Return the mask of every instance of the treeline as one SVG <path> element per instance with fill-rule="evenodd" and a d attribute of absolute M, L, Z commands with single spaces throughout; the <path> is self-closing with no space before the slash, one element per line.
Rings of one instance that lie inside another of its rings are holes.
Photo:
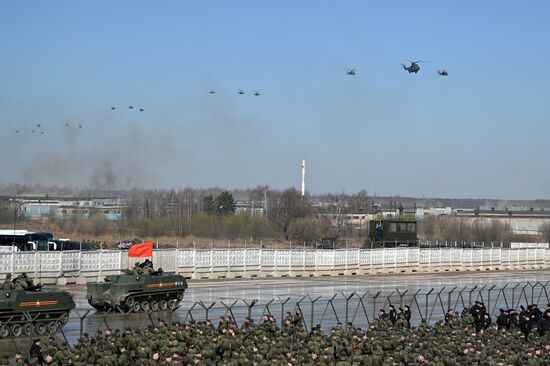
<path fill-rule="evenodd" d="M 515 234 L 501 222 L 497 221 L 479 221 L 472 223 L 467 221 L 462 218 L 454 216 L 440 216 L 438 217 L 428 217 L 418 223 L 418 234 L 420 240 L 446 242 L 474 242 L 495 243 L 526 242 L 538 242 L 542 240 L 546 241 L 550 240 L 550 226 L 546 225 L 541 235 L 537 235 Z"/>
<path fill-rule="evenodd" d="M 196 189 L 134 189 L 126 191 L 102 192 L 102 197 L 120 198 L 125 204 L 121 209 L 121 219 L 117 221 L 107 221 L 102 210 L 90 210 L 89 218 L 77 214 L 64 219 L 53 215 L 45 218 L 41 230 L 64 233 L 73 237 L 79 235 L 90 237 L 109 235 L 118 238 L 195 237 L 199 238 L 256 240 L 267 239 L 282 240 L 313 244 L 327 238 L 355 241 L 358 246 L 366 236 L 367 225 L 361 228 L 347 226 L 342 219 L 330 222 L 330 218 L 349 213 L 371 213 L 376 211 L 380 198 L 369 196 L 366 190 L 354 193 L 327 194 L 313 197 L 308 194 L 304 197 L 294 188 L 276 190 L 266 185 L 248 189 L 228 191 L 220 188 Z M 550 240 L 550 226 L 546 227 L 540 237 L 513 235 L 507 227 L 497 222 L 490 224 L 469 224 L 460 218 L 452 216 L 427 217 L 418 225 L 419 239 L 433 241 L 456 241 L 497 242 Z M 4 194 L 11 193 L 10 198 L 33 193 L 51 197 L 60 196 L 97 197 L 98 193 L 70 188 L 10 185 L 0 187 Z M 7 228 L 14 224 L 14 209 L 5 201 L 0 201 L 0 224 Z M 387 200 L 387 208 L 412 207 L 398 197 Z M 17 228 L 30 227 L 31 222 L 21 223 L 24 218 L 18 217 Z M 238 207 L 238 201 L 246 201 L 248 205 Z"/>
<path fill-rule="evenodd" d="M 262 239 L 291 240 L 312 244 L 327 236 L 335 235 L 329 221 L 319 218 L 320 207 L 314 207 L 310 196 L 303 197 L 295 188 L 276 190 L 266 186 L 260 186 L 248 191 L 247 204 L 239 209 L 232 192 L 219 189 L 149 190 L 135 189 L 128 191 L 124 200 L 128 204 L 121 208 L 121 219 L 116 221 L 107 221 L 101 209 L 89 209 L 89 213 L 86 217 L 81 214 L 74 214 L 64 219 L 52 214 L 44 219 L 44 230 L 61 232 L 78 236 L 94 237 L 110 234 L 120 238 L 138 237 L 143 238 L 153 238 L 162 236 L 215 238 L 231 240 L 242 239 L 258 241 Z M 7 216 L 4 224 L 13 222 L 13 212 L 10 221 L 7 206 L 1 211 Z M 24 218 L 18 217 L 18 227 L 24 226 L 21 222 Z"/>

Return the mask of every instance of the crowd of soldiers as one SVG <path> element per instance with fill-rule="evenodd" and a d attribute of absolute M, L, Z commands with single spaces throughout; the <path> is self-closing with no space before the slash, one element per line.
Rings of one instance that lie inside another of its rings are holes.
<path fill-rule="evenodd" d="M 539 336 L 543 336 L 550 331 L 550 304 L 548 304 L 544 312 L 538 308 L 537 304 L 532 304 L 525 307 L 521 304 L 519 313 L 514 309 L 499 309 L 499 314 L 496 319 L 495 325 L 500 332 L 509 331 L 513 328 L 519 330 L 523 333 L 525 340 L 528 340 L 529 335 L 535 327 Z M 483 302 L 476 301 L 474 305 L 468 309 L 464 309 L 461 316 L 472 323 L 476 332 L 480 332 L 491 327 L 493 323 L 492 318 L 488 312 Z M 457 314 L 450 309 L 445 316 L 445 321 L 447 322 Z"/>
<path fill-rule="evenodd" d="M 220 317 L 217 327 L 212 321 L 190 321 L 186 323 L 175 322 L 169 325 L 162 321 L 156 326 L 150 326 L 145 329 L 107 330 L 91 336 L 85 333 L 71 351 L 66 344 L 60 344 L 53 338 L 49 338 L 42 347 L 38 339 L 31 350 L 32 357 L 28 359 L 21 354 L 16 355 L 17 366 L 43 364 L 56 366 L 67 365 L 89 366 L 166 365 L 282 365 L 286 366 L 303 365 L 358 365 L 379 366 L 402 365 L 424 365 L 447 366 L 470 365 L 488 366 L 527 365 L 537 366 L 550 364 L 550 337 L 546 331 L 538 331 L 539 336 L 527 338 L 521 323 L 521 318 L 532 321 L 539 316 L 535 306 L 529 306 L 526 313 L 515 318 L 509 311 L 502 311 L 495 325 L 492 323 L 483 303 L 478 303 L 461 314 L 451 311 L 446 314 L 444 319 L 431 326 L 423 322 L 417 327 L 411 327 L 410 318 L 411 314 L 409 306 L 397 310 L 391 305 L 388 313 L 381 310 L 378 319 L 364 329 L 349 324 L 338 324 L 327 334 L 321 331 L 320 324 L 307 331 L 301 310 L 297 308 L 294 314 L 287 313 L 280 327 L 272 315 L 266 314 L 258 324 L 252 319 L 246 318 L 240 327 L 230 316 Z M 550 322 L 550 305 L 545 312 L 541 312 L 539 322 L 530 325 L 546 330 Z"/>
<path fill-rule="evenodd" d="M 33 280 L 25 273 L 22 273 L 16 277 L 17 278 L 12 279 L 12 274 L 8 273 L 5 278 L 5 280 L 2 285 L 2 289 L 10 291 L 14 289 L 19 289 L 24 290 L 33 288 L 34 286 Z"/>

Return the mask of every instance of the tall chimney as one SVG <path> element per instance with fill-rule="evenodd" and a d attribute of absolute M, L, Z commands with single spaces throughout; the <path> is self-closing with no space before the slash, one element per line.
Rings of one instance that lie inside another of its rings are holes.
<path fill-rule="evenodd" d="M 301 193 L 302 199 L 304 198 L 305 194 L 305 159 L 302 160 L 301 171 Z"/>

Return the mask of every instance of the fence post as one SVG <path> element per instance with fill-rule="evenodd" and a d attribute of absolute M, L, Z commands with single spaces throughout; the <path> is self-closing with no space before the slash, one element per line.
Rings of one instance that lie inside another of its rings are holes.
<path fill-rule="evenodd" d="M 230 254 L 231 249 L 227 248 L 227 255 L 226 257 L 227 265 L 226 267 L 227 275 L 228 277 L 231 271 L 231 265 L 230 260 L 231 252 Z"/>
<path fill-rule="evenodd" d="M 59 270 L 58 277 L 60 277 L 62 273 L 63 263 L 63 253 L 65 252 L 61 251 L 59 253 L 59 263 L 58 261 L 59 266 Z"/>
<path fill-rule="evenodd" d="M 335 270 L 335 254 L 336 252 L 334 248 L 332 251 L 332 272 L 336 271 Z"/>
<path fill-rule="evenodd" d="M 34 257 L 34 278 L 36 279 L 38 275 L 38 251 L 35 251 L 34 254 L 33 259 Z M 12 267 L 12 271 L 13 273 L 13 269 Z M 38 279 L 39 281 L 42 279 Z"/>
<path fill-rule="evenodd" d="M 248 273 L 247 272 L 247 253 L 248 249 L 245 247 L 243 256 L 244 262 L 244 274 Z"/>
<path fill-rule="evenodd" d="M 99 267 L 98 278 L 98 282 L 102 281 L 101 280 L 102 274 L 102 251 L 100 248 L 99 255 Z"/>
<path fill-rule="evenodd" d="M 314 271 L 316 276 L 317 274 L 318 267 L 317 264 L 318 249 L 316 247 L 314 250 Z"/>
<path fill-rule="evenodd" d="M 263 250 L 262 245 L 259 250 L 259 271 L 261 277 L 262 274 L 262 252 Z"/>
<path fill-rule="evenodd" d="M 213 259 L 213 247 L 210 251 L 210 264 L 211 269 L 210 271 L 212 275 L 213 273 L 214 266 Z"/>
<path fill-rule="evenodd" d="M 10 257 L 11 261 L 10 266 L 11 267 L 10 271 L 13 275 L 14 271 L 14 258 L 15 252 L 12 248 L 11 259 Z M 36 259 L 35 261 L 35 274 L 36 272 Z M 36 251 L 35 253 L 35 259 L 36 257 Z"/>
<path fill-rule="evenodd" d="M 80 250 L 78 254 L 78 276 L 81 277 L 82 271 L 82 251 Z"/>
<path fill-rule="evenodd" d="M 306 272 L 306 251 L 305 246 L 302 250 L 302 275 L 304 276 Z"/>

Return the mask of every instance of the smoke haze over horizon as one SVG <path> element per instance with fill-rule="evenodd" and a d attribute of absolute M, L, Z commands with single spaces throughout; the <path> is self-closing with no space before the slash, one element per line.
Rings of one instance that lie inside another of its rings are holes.
<path fill-rule="evenodd" d="M 547 161 L 547 141 L 550 134 L 550 72 L 545 64 L 550 55 L 549 3 L 540 0 L 525 4 L 509 1 L 466 1 L 454 4 L 433 1 L 417 2 L 413 8 L 403 3 L 351 1 L 344 6 L 330 1 L 227 2 L 219 1 L 155 3 L 129 0 L 114 2 L 0 2 L 0 136 L 2 143 L 0 184 L 17 183 L 76 186 L 103 189 L 194 187 L 244 188 L 264 184 L 277 188 L 299 187 L 301 158 L 306 158 L 306 188 L 313 193 L 368 190 L 369 194 L 425 197 L 480 197 L 504 199 L 550 198 L 550 172 Z M 407 59 L 424 59 L 419 74 L 407 74 L 399 64 Z M 437 69 L 449 69 L 449 78 L 437 77 Z M 345 75 L 348 68 L 357 68 L 356 77 Z"/>

